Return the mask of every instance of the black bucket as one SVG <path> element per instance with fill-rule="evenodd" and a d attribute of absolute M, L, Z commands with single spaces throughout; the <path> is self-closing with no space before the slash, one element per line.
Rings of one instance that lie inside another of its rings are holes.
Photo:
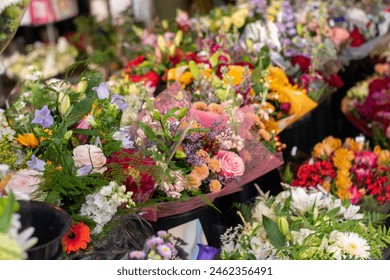
<path fill-rule="evenodd" d="M 35 260 L 42 260 L 59 259 L 62 251 L 61 239 L 71 227 L 72 220 L 69 214 L 64 210 L 55 205 L 36 201 L 18 201 L 20 207 L 19 211 L 21 218 L 22 230 L 31 226 L 35 229 L 33 236 L 38 238 L 38 243 L 27 251 L 28 259 Z"/>

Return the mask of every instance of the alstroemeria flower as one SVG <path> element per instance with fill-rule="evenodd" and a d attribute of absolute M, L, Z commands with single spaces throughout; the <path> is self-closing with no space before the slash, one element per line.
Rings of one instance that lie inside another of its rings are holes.
<path fill-rule="evenodd" d="M 27 161 L 26 164 L 31 170 L 40 171 L 38 172 L 43 172 L 46 164 L 43 160 L 38 159 L 35 155 L 32 155 L 31 160 Z"/>
<path fill-rule="evenodd" d="M 125 101 L 124 97 L 120 95 L 116 94 L 115 93 L 111 100 L 111 103 L 117 105 L 120 111 L 121 109 L 122 113 L 128 106 L 128 105 Z"/>
<path fill-rule="evenodd" d="M 50 113 L 50 110 L 48 109 L 48 105 L 45 105 L 42 109 L 38 110 L 35 111 L 35 116 L 31 123 L 40 125 L 43 127 L 48 128 L 53 124 L 54 120 Z"/>
<path fill-rule="evenodd" d="M 97 87 L 93 87 L 92 89 L 98 94 L 98 98 L 101 99 L 105 99 L 109 97 L 110 93 L 105 82 L 103 82 Z"/>

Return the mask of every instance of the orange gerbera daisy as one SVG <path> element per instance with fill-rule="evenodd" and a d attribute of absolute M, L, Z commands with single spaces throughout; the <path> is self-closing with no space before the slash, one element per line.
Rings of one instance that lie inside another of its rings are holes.
<path fill-rule="evenodd" d="M 64 250 L 65 251 L 69 254 L 69 253 L 78 251 L 80 249 L 85 249 L 87 248 L 87 244 L 91 241 L 90 234 L 90 228 L 81 221 L 76 224 L 73 224 L 71 228 L 66 235 L 62 238 L 62 242 Z"/>
<path fill-rule="evenodd" d="M 18 134 L 18 136 L 16 139 L 17 142 L 24 146 L 28 148 L 34 148 L 38 146 L 39 142 L 35 135 L 31 133 L 26 133 L 28 134 L 22 134 L 24 135 Z"/>

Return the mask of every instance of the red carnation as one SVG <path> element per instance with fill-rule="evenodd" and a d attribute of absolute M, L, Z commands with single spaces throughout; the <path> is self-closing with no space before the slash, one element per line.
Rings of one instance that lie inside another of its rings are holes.
<path fill-rule="evenodd" d="M 362 45 L 365 41 L 363 36 L 362 35 L 359 31 L 357 27 L 355 26 L 353 30 L 350 34 L 350 38 L 352 39 L 352 42 L 349 44 L 353 47 L 358 47 Z"/>
<path fill-rule="evenodd" d="M 136 67 L 141 64 L 141 63 L 145 61 L 145 57 L 142 55 L 139 56 L 127 63 L 125 67 L 124 68 L 125 71 L 131 71 L 132 68 Z"/>
<path fill-rule="evenodd" d="M 344 84 L 342 80 L 339 75 L 335 74 L 331 74 L 326 80 L 329 85 L 334 87 L 337 88 L 341 88 Z"/>
<path fill-rule="evenodd" d="M 293 56 L 291 62 L 294 67 L 297 63 L 299 66 L 299 67 L 303 73 L 308 73 L 311 65 L 311 60 L 310 58 L 303 55 L 295 55 L 297 56 Z"/>
<path fill-rule="evenodd" d="M 150 158 L 144 157 L 137 151 L 128 149 L 125 149 L 119 152 L 114 152 L 111 157 L 107 159 L 107 164 L 109 167 L 107 172 L 113 177 L 117 178 L 126 175 L 122 183 L 126 186 L 126 190 L 133 192 L 132 199 L 136 202 L 145 202 L 149 198 L 150 198 L 154 191 L 155 183 L 151 175 L 152 174 L 153 166 L 156 166 L 155 162 Z"/>
<path fill-rule="evenodd" d="M 159 76 L 156 72 L 152 71 L 148 71 L 145 75 L 129 75 L 129 79 L 133 82 L 135 83 L 143 81 L 145 82 L 145 84 L 151 87 L 157 87 L 157 86 L 159 82 Z"/>

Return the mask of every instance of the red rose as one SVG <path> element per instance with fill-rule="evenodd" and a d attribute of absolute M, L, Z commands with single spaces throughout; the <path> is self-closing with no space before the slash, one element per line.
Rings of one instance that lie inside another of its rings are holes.
<path fill-rule="evenodd" d="M 353 30 L 350 34 L 350 38 L 352 39 L 352 42 L 349 44 L 353 47 L 358 47 L 362 45 L 365 41 L 363 36 L 362 35 L 359 31 L 357 27 L 355 26 Z"/>
<path fill-rule="evenodd" d="M 335 74 L 331 74 L 326 80 L 326 81 L 329 85 L 334 87 L 337 88 L 341 88 L 344 84 L 342 80 L 339 75 Z"/>
<path fill-rule="evenodd" d="M 131 71 L 131 69 L 141 64 L 141 63 L 145 61 L 145 57 L 142 55 L 140 56 L 139 56 L 127 63 L 125 67 L 124 68 L 125 71 Z"/>
<path fill-rule="evenodd" d="M 311 65 L 311 59 L 308 57 L 301 55 L 295 55 L 297 56 L 293 56 L 291 62 L 294 67 L 297 63 L 298 64 L 300 68 L 303 73 L 308 73 Z"/>
<path fill-rule="evenodd" d="M 144 202 L 152 196 L 155 186 L 155 182 L 152 177 L 152 166 L 156 165 L 152 159 L 143 157 L 138 151 L 127 149 L 118 152 L 114 152 L 111 157 L 107 159 L 108 170 L 107 171 L 111 176 L 117 178 L 124 177 L 122 183 L 126 186 L 126 190 L 133 192 L 132 199 L 136 202 Z M 131 174 L 137 174 L 138 178 L 134 178 Z M 151 167 L 149 171 L 147 167 Z"/>

